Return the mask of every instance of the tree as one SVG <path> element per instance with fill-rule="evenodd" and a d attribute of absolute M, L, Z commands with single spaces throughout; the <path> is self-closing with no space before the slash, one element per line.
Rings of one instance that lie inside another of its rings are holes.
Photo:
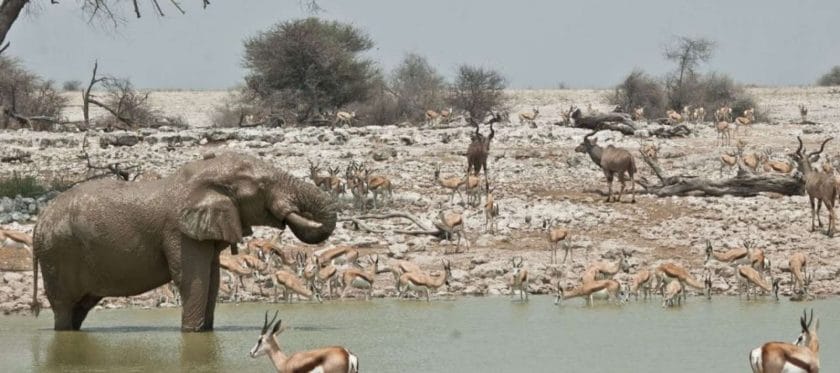
<path fill-rule="evenodd" d="M 664 88 L 661 82 L 657 79 L 650 76 L 640 69 L 634 69 L 625 79 L 624 81 L 615 88 L 615 92 L 608 97 L 610 103 L 614 105 L 619 105 L 625 112 L 629 112 L 638 107 L 643 107 L 649 117 L 657 117 L 664 114 L 666 97 Z"/>
<path fill-rule="evenodd" d="M 43 129 L 54 123 L 58 122 L 62 110 L 68 100 L 60 95 L 52 81 L 45 80 L 21 67 L 19 61 L 12 58 L 0 57 L 0 129 L 12 127 L 27 127 L 35 129 Z"/>
<path fill-rule="evenodd" d="M 676 64 L 675 71 L 670 74 L 665 80 L 669 90 L 670 106 L 679 110 L 682 106 L 691 103 L 691 95 L 698 80 L 698 76 L 696 70 L 699 66 L 701 62 L 708 62 L 711 58 L 716 45 L 713 41 L 703 38 L 692 38 L 684 36 L 680 36 L 675 38 L 672 42 L 664 47 L 663 54 L 666 59 Z"/>
<path fill-rule="evenodd" d="M 110 21 L 116 25 L 121 16 L 121 8 L 126 7 L 130 2 L 134 15 L 140 19 L 142 14 L 141 7 L 138 0 L 125 1 L 115 0 L 80 0 L 81 7 L 88 17 L 89 21 L 99 18 Z M 0 0 L 0 54 L 11 44 L 5 38 L 25 6 L 32 2 L 29 0 Z M 316 0 L 299 0 L 301 6 L 310 13 L 317 13 L 322 10 Z M 153 12 L 161 17 L 165 15 L 164 11 L 158 0 L 148 0 L 146 6 L 152 8 Z M 186 12 L 177 0 L 168 0 L 178 12 L 183 14 Z M 210 4 L 209 0 L 200 0 L 204 9 Z M 50 4 L 58 4 L 58 0 L 50 0 Z"/>
<path fill-rule="evenodd" d="M 458 74 L 452 88 L 452 93 L 450 99 L 453 106 L 468 112 L 470 124 L 478 125 L 490 111 L 499 109 L 504 103 L 505 99 L 503 91 L 506 86 L 506 81 L 500 73 L 494 70 L 466 65 L 461 65 L 458 69 Z"/>
<path fill-rule="evenodd" d="M 821 86 L 836 86 L 840 85 L 840 65 L 833 67 L 830 71 L 825 74 L 821 76 L 817 83 Z"/>
<path fill-rule="evenodd" d="M 294 110 L 299 121 L 306 121 L 317 111 L 340 108 L 350 103 L 366 100 L 372 82 L 380 75 L 373 62 L 360 55 L 374 46 L 373 41 L 364 33 L 351 25 L 311 17 L 277 24 L 270 29 L 246 40 L 245 47 L 244 66 L 250 71 L 246 78 L 246 91 L 268 105 L 285 110 Z"/>
<path fill-rule="evenodd" d="M 445 86 L 444 79 L 428 62 L 424 57 L 416 54 L 407 54 L 400 65 L 395 68 L 391 80 L 391 89 L 397 98 L 398 109 L 401 116 L 408 117 L 421 118 L 426 109 L 438 109 L 443 102 Z"/>

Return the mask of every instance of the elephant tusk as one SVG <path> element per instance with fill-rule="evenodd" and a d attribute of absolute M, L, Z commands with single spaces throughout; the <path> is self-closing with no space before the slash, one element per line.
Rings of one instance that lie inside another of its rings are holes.
<path fill-rule="evenodd" d="M 289 213 L 286 218 L 287 222 L 295 226 L 306 228 L 314 229 L 318 229 L 322 227 L 322 224 L 308 219 L 295 213 Z"/>

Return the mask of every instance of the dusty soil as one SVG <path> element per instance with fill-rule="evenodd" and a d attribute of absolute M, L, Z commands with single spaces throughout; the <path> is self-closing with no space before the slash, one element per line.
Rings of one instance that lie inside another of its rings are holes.
<path fill-rule="evenodd" d="M 572 151 L 586 131 L 551 125 L 571 103 L 585 108 L 590 102 L 596 110 L 610 110 L 601 100 L 603 90 L 564 90 L 560 91 L 512 91 L 512 123 L 497 126 L 489 163 L 490 174 L 501 211 L 497 232 L 490 234 L 484 230 L 484 211 L 462 204 L 456 194 L 454 206 L 448 203 L 448 193 L 433 181 L 434 164 L 440 164 L 444 176 L 463 174 L 466 162 L 464 156 L 472 130 L 459 121 L 446 128 L 360 127 L 335 129 L 307 128 L 238 131 L 256 136 L 274 133 L 278 141 L 248 139 L 172 146 L 142 142 L 132 147 L 91 148 L 91 154 L 97 162 L 123 161 L 164 175 L 207 152 L 237 151 L 255 154 L 302 178 L 308 177 L 308 160 L 321 161 L 322 167 L 339 166 L 343 170 L 349 160 L 365 161 L 381 174 L 391 178 L 395 186 L 393 199 L 379 210 L 409 212 L 430 224 L 441 209 L 464 212 L 470 249 L 456 254 L 454 244 L 432 238 L 358 232 L 348 223 L 339 225 L 333 237 L 324 245 L 305 248 L 288 235 L 281 240 L 286 247 L 310 250 L 335 245 L 351 245 L 383 257 L 406 257 L 431 270 L 439 270 L 442 257 L 452 261 L 453 279 L 450 291 L 459 294 L 507 294 L 511 256 L 522 256 L 532 275 L 531 291 L 551 292 L 558 280 L 566 286 L 577 283 L 584 267 L 596 260 L 612 260 L 621 248 L 631 253 L 632 273 L 643 267 L 652 267 L 666 260 L 685 264 L 696 277 L 703 271 L 705 240 L 711 240 L 717 251 L 740 246 L 744 240 L 755 240 L 756 246 L 765 250 L 774 267 L 773 276 L 782 278 L 782 294 L 790 292 L 789 275 L 780 272 L 790 254 L 799 250 L 808 254 L 808 271 L 813 273 L 812 293 L 820 297 L 840 292 L 838 285 L 840 237 L 828 238 L 822 231 L 810 232 L 810 213 L 806 196 L 781 197 L 769 194 L 751 198 L 672 197 L 668 199 L 639 194 L 633 205 L 626 194 L 622 203 L 604 203 L 605 180 L 600 170 L 584 155 Z M 840 139 L 840 96 L 826 88 L 752 88 L 769 120 L 752 126 L 748 133 L 735 136 L 748 142 L 747 152 L 771 150 L 774 159 L 785 160 L 784 153 L 796 148 L 795 136 L 802 136 L 810 150 L 829 135 Z M 0 133 L 0 142 L 33 152 L 33 163 L 4 165 L 0 177 L 15 171 L 35 175 L 82 175 L 86 169 L 78 157 L 82 134 L 36 134 L 25 131 Z M 719 175 L 719 153 L 735 149 L 716 146 L 716 135 L 710 123 L 696 125 L 696 137 L 654 141 L 660 146 L 661 164 L 666 172 L 693 174 L 712 178 L 731 177 L 736 171 L 729 168 Z M 6 272 L 30 269 L 32 259 L 19 250 L 0 249 L 0 268 L 10 275 L 1 275 L 0 310 L 19 313 L 31 297 L 31 272 Z M 194 127 L 207 127 L 211 107 L 222 103 L 227 92 L 154 92 L 152 96 L 163 112 L 183 114 Z M 573 231 L 572 262 L 550 267 L 545 232 L 540 228 L 543 218 Z M 652 182 L 656 179 L 637 153 L 641 140 L 612 132 L 598 133 L 599 142 L 627 148 L 635 155 L 640 176 Z M 712 261 L 716 294 L 735 294 L 733 272 L 726 266 Z M 163 302 L 155 291 L 130 299 L 108 299 L 103 307 L 154 306 Z M 517 112 L 539 106 L 538 129 L 520 125 L 516 119 Z M 384 274 L 377 277 L 377 296 L 393 293 L 393 278 Z M 371 225 L 388 229 L 412 227 L 403 220 L 371 221 Z M 809 118 L 818 125 L 799 125 L 798 103 L 809 105 Z M 247 279 L 245 300 L 262 299 L 253 280 Z M 834 140 L 825 150 L 834 162 L 840 159 L 840 145 Z M 351 196 L 339 198 L 347 207 L 342 218 L 359 213 L 351 208 Z M 40 146 L 39 138 L 63 139 L 54 146 Z M 396 153 L 382 161 L 374 161 L 373 153 Z M 254 236 L 267 237 L 272 232 L 259 228 Z M 618 274 L 617 278 L 626 282 L 631 274 Z M 193 133 L 200 139 L 204 130 L 195 129 Z M 78 115 L 71 106 L 67 117 Z M 31 230 L 32 223 L 18 228 Z"/>

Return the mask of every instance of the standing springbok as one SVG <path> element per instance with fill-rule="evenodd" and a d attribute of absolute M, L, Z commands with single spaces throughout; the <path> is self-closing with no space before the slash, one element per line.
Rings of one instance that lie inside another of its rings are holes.
<path fill-rule="evenodd" d="M 275 289 L 282 287 L 284 290 L 284 296 L 287 303 L 291 303 L 293 293 L 311 300 L 313 298 L 319 302 L 322 302 L 320 290 L 315 283 L 310 284 L 307 286 L 300 277 L 293 273 L 283 270 L 275 272 L 273 279 L 275 284 Z"/>
<path fill-rule="evenodd" d="M 738 164 L 739 154 L 735 152 L 727 152 L 725 153 L 721 153 L 719 159 L 721 164 L 719 170 L 719 174 L 721 178 L 725 168 L 730 168 L 734 167 Z"/>
<path fill-rule="evenodd" d="M 428 125 L 435 125 L 439 123 L 439 119 L 440 113 L 434 110 L 426 110 L 424 114 L 425 116 L 427 126 Z"/>
<path fill-rule="evenodd" d="M 453 113 L 453 109 L 451 106 L 450 108 L 442 110 L 439 112 L 440 120 L 441 123 L 448 124 L 450 120 Z"/>
<path fill-rule="evenodd" d="M 243 278 L 246 276 L 251 276 L 254 271 L 242 265 L 235 257 L 228 255 L 221 255 L 219 258 L 220 268 L 225 270 L 228 275 L 230 295 L 229 296 L 229 301 L 234 302 L 238 302 L 238 291 L 240 286 L 245 287 Z"/>
<path fill-rule="evenodd" d="M 495 233 L 497 228 L 496 219 L 499 214 L 499 205 L 495 201 L 495 197 L 493 193 L 495 186 L 488 191 L 486 201 L 484 206 L 485 220 L 485 231 L 492 233 Z"/>
<path fill-rule="evenodd" d="M 379 175 L 371 175 L 371 170 L 365 168 L 364 172 L 367 188 L 369 190 L 373 193 L 373 201 L 374 209 L 378 209 L 377 201 L 380 194 L 388 193 L 389 199 L 393 199 L 393 194 L 392 183 L 387 177 Z"/>
<path fill-rule="evenodd" d="M 402 275 L 410 272 L 423 273 L 422 269 L 416 263 L 406 260 L 397 260 L 395 261 L 391 261 L 388 267 L 387 266 L 387 271 L 392 273 L 393 277 L 394 277 L 395 287 L 398 293 L 400 292 L 399 287 L 399 280 Z"/>
<path fill-rule="evenodd" d="M 706 115 L 705 110 L 703 107 L 699 107 L 694 109 L 691 118 L 692 116 L 692 121 L 695 123 L 701 123 L 705 122 L 705 117 Z"/>
<path fill-rule="evenodd" d="M 811 210 L 812 221 L 811 232 L 817 230 L 814 223 L 815 217 L 820 227 L 823 226 L 819 216 L 819 212 L 821 205 L 825 205 L 828 211 L 829 217 L 829 223 L 827 235 L 832 238 L 835 227 L 835 203 L 840 195 L 840 186 L 835 179 L 834 175 L 826 174 L 815 169 L 812 165 L 812 159 L 816 159 L 823 151 L 826 145 L 832 138 L 830 137 L 824 140 L 819 150 L 813 152 L 807 153 L 801 138 L 797 136 L 799 146 L 795 153 L 791 155 L 792 159 L 797 163 L 799 172 L 804 176 L 805 184 L 805 189 L 808 194 Z"/>
<path fill-rule="evenodd" d="M 519 113 L 519 121 L 521 125 L 527 123 L 531 125 L 531 127 L 536 128 L 536 124 L 535 121 L 539 114 L 538 108 L 534 107 L 532 110 Z"/>
<path fill-rule="evenodd" d="M 718 146 L 730 145 L 731 139 L 731 131 L 732 133 L 731 127 L 729 123 L 724 121 L 720 121 L 716 123 L 715 127 L 717 135 L 717 142 Z"/>
<path fill-rule="evenodd" d="M 750 300 L 750 290 L 753 289 L 754 300 L 757 296 L 755 287 L 758 287 L 773 294 L 775 299 L 778 301 L 778 295 L 780 278 L 771 279 L 771 284 L 768 284 L 767 282 L 757 270 L 750 266 L 746 265 L 739 265 L 736 273 L 739 279 L 739 298 L 742 294 L 742 289 L 746 289 L 746 299 Z"/>
<path fill-rule="evenodd" d="M 624 249 L 620 250 L 619 258 L 617 262 L 611 262 L 599 261 L 592 264 L 588 267 L 594 271 L 596 280 L 609 279 L 613 278 L 618 272 L 628 272 L 630 268 L 627 258 L 629 256 Z"/>
<path fill-rule="evenodd" d="M 666 285 L 663 296 L 663 300 L 662 307 L 664 308 L 668 307 L 672 307 L 676 305 L 681 305 L 682 295 L 684 291 L 684 287 L 682 285 L 679 281 L 672 281 Z"/>
<path fill-rule="evenodd" d="M 732 118 L 731 119 L 732 113 L 732 109 L 728 104 L 721 107 L 714 112 L 715 122 L 731 122 Z"/>
<path fill-rule="evenodd" d="M 446 259 L 441 259 L 444 271 L 436 275 L 432 275 L 422 272 L 407 272 L 400 276 L 399 282 L 399 298 L 402 298 L 403 293 L 407 290 L 415 291 L 415 293 L 424 292 L 428 301 L 430 301 L 430 290 L 436 290 L 445 284 L 448 288 L 451 275 L 450 261 Z"/>
<path fill-rule="evenodd" d="M 681 266 L 674 263 L 667 262 L 660 265 L 656 270 L 656 274 L 659 291 L 664 294 L 664 291 L 666 284 L 672 281 L 679 281 L 685 290 L 685 285 L 687 285 L 697 289 L 703 290 L 706 295 L 710 294 L 711 290 L 711 281 L 700 282 L 693 278 L 687 270 Z M 687 298 L 687 292 L 683 289 L 682 293 L 683 299 Z M 710 271 L 707 269 L 707 279 L 710 275 Z"/>
<path fill-rule="evenodd" d="M 559 306 L 562 301 L 577 297 L 585 297 L 586 301 L 586 305 L 591 306 L 595 298 L 610 300 L 615 300 L 620 303 L 624 301 L 620 295 L 621 289 L 621 285 L 618 281 L 611 279 L 599 280 L 582 283 L 580 287 L 567 290 L 565 291 L 558 280 L 557 291 L 554 304 Z"/>
<path fill-rule="evenodd" d="M 625 173 L 629 176 L 630 184 L 631 202 L 635 204 L 635 182 L 634 175 L 637 171 L 634 159 L 628 150 L 621 148 L 617 148 L 612 145 L 605 147 L 597 146 L 597 138 L 590 140 L 589 137 L 599 132 L 596 130 L 584 136 L 583 142 L 575 148 L 575 152 L 588 154 L 594 163 L 600 167 L 606 177 L 608 185 L 608 196 L 605 202 L 610 202 L 612 198 L 612 185 L 615 174 L 618 175 L 621 186 L 618 196 L 615 202 L 619 202 L 624 191 L 626 182 Z"/>
<path fill-rule="evenodd" d="M 743 116 L 738 116 L 740 117 L 735 118 L 734 122 L 736 126 L 736 133 L 738 128 L 744 127 L 743 133 L 746 134 L 750 125 L 755 121 L 754 112 L 754 108 L 750 108 L 743 111 Z"/>
<path fill-rule="evenodd" d="M 434 181 L 439 185 L 445 189 L 450 190 L 449 197 L 449 203 L 452 205 L 455 193 L 457 193 L 462 202 L 463 198 L 459 190 L 465 184 L 465 179 L 455 176 L 443 178 L 440 175 L 440 164 L 437 164 L 435 168 L 434 177 Z"/>
<path fill-rule="evenodd" d="M 32 255 L 32 237 L 25 233 L 19 231 L 13 230 L 0 229 L 0 247 L 16 248 L 17 249 L 21 248 L 26 250 Z"/>
<path fill-rule="evenodd" d="M 633 275 L 629 288 L 628 295 L 632 294 L 635 296 L 635 300 L 638 301 L 640 291 L 643 295 L 643 300 L 647 300 L 653 287 L 654 277 L 653 271 L 646 269 L 642 269 Z"/>
<path fill-rule="evenodd" d="M 357 117 L 355 111 L 349 112 L 340 111 L 336 113 L 336 117 L 334 123 L 336 125 L 351 125 L 353 120 Z"/>
<path fill-rule="evenodd" d="M 342 276 L 344 287 L 341 295 L 341 299 L 344 299 L 348 291 L 352 288 L 357 288 L 365 291 L 365 300 L 369 300 L 371 298 L 374 281 L 379 269 L 378 267 L 379 261 L 378 255 L 374 255 L 368 258 L 371 267 L 367 270 L 361 270 L 353 268 L 349 268 L 345 270 Z"/>
<path fill-rule="evenodd" d="M 274 325 L 274 321 L 277 317 L 277 311 L 270 322 L 267 317 L 269 311 L 266 311 L 263 327 L 257 342 L 250 352 L 250 357 L 255 358 L 266 354 L 269 358 L 278 373 L 301 373 L 308 372 L 331 373 L 358 373 L 359 364 L 358 357 L 344 347 L 335 346 L 312 350 L 296 352 L 289 356 L 283 352 L 277 338 L 286 328 L 281 326 L 282 320 L 278 320 Z"/>
<path fill-rule="evenodd" d="M 549 244 L 549 248 L 552 252 L 551 257 L 551 264 L 557 264 L 557 253 L 558 245 L 562 242 L 564 253 L 563 264 L 570 255 L 571 249 L 571 233 L 569 229 L 550 225 L 549 219 L 543 219 L 543 228 L 546 233 L 546 237 Z"/>
<path fill-rule="evenodd" d="M 434 222 L 435 226 L 440 230 L 445 233 L 447 239 L 451 242 L 454 235 L 457 235 L 458 239 L 456 246 L 456 250 L 460 249 L 461 243 L 461 239 L 464 238 L 467 248 L 469 248 L 469 240 L 466 236 L 465 226 L 463 216 L 461 213 L 445 213 L 441 211 L 438 216 L 438 221 Z"/>
<path fill-rule="evenodd" d="M 523 266 L 523 257 L 512 257 L 511 262 L 513 268 L 510 289 L 511 287 L 511 298 L 514 298 L 516 290 L 519 290 L 520 297 L 520 301 L 528 301 L 528 291 L 529 275 L 527 270 L 522 268 Z M 522 298 L 524 293 L 524 299 Z"/>
<path fill-rule="evenodd" d="M 818 337 L 819 321 L 818 319 L 813 330 L 811 326 L 814 317 L 812 308 L 810 320 L 808 320 L 807 310 L 800 319 L 801 333 L 793 344 L 782 342 L 769 342 L 752 350 L 748 356 L 753 373 L 769 373 L 773 372 L 788 373 L 818 373 L 820 368 L 819 353 L 820 346 Z"/>
<path fill-rule="evenodd" d="M 799 107 L 800 114 L 801 118 L 801 122 L 803 123 L 807 122 L 808 109 L 804 104 L 800 104 Z"/>
<path fill-rule="evenodd" d="M 788 268 L 791 274 L 792 293 L 798 289 L 807 294 L 806 280 L 804 275 L 807 271 L 807 258 L 805 254 L 801 252 L 798 252 L 791 255 L 788 262 Z"/>

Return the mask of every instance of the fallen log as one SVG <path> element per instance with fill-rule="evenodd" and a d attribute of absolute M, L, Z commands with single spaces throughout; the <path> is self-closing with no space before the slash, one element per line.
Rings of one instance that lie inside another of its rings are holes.
<path fill-rule="evenodd" d="M 635 124 L 632 120 L 629 114 L 613 112 L 588 116 L 583 116 L 579 108 L 573 108 L 570 115 L 570 122 L 572 127 L 594 130 L 611 130 L 620 132 L 625 135 L 633 135 L 636 130 Z"/>

